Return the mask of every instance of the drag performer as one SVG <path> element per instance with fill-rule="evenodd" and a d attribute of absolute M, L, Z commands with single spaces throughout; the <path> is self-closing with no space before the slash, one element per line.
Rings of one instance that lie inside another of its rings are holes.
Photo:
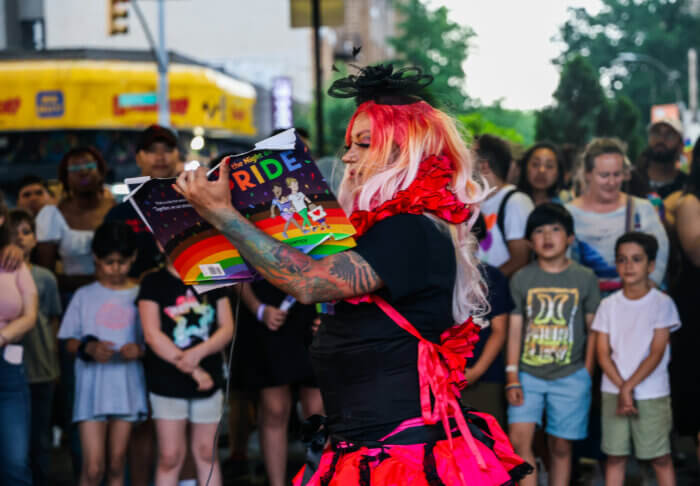
<path fill-rule="evenodd" d="M 232 207 L 228 183 L 229 169 L 223 166 L 219 181 L 208 182 L 204 171 L 181 173 L 176 186 L 202 216 L 220 230 L 267 281 L 303 303 L 336 301 L 334 315 L 325 317 L 310 348 L 327 415 L 325 426 L 330 438 L 316 466 L 310 460 L 293 481 L 295 485 L 510 485 L 532 469 L 515 454 L 494 417 L 461 407 L 457 396 L 464 385 L 465 358 L 470 355 L 479 329 L 469 317 L 486 312 L 484 288 L 474 260 L 475 243 L 468 226 L 476 215 L 476 205 L 485 195 L 473 178 L 473 161 L 452 119 L 426 102 L 422 96 L 432 78 L 415 68 L 394 71 L 392 65 L 363 68 L 358 75 L 336 81 L 328 92 L 332 96 L 356 99 L 358 107 L 346 131 L 345 171 L 338 198 L 357 230 L 357 248 L 318 261 L 262 233 Z"/>

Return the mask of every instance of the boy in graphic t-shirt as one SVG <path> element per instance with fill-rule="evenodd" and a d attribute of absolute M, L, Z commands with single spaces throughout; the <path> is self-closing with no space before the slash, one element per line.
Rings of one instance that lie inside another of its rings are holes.
<path fill-rule="evenodd" d="M 516 452 L 527 462 L 534 464 L 533 441 L 536 426 L 542 424 L 542 415 L 546 412 L 546 428 L 551 456 L 550 484 L 568 484 L 571 467 L 572 441 L 586 438 L 591 395 L 591 372 L 593 368 L 594 346 L 588 342 L 587 335 L 600 299 L 597 280 L 592 271 L 567 258 L 566 253 L 568 247 L 573 241 L 573 218 L 563 206 L 552 203 L 544 203 L 535 208 L 527 220 L 526 234 L 538 259 L 518 271 L 511 280 L 510 286 L 515 308 L 510 317 L 506 361 L 506 396 L 509 403 L 508 411 L 509 435 Z M 536 474 L 524 478 L 519 484 L 526 486 L 537 485 Z"/>
<path fill-rule="evenodd" d="M 622 280 L 623 288 L 603 300 L 595 317 L 593 328 L 599 335 L 597 339 L 597 355 L 604 374 L 601 386 L 602 394 L 602 449 L 608 456 L 606 463 L 606 485 L 620 486 L 624 483 L 626 460 L 631 451 L 630 442 L 634 444 L 635 455 L 639 459 L 651 461 L 659 486 L 675 485 L 675 476 L 670 451 L 671 413 L 668 367 L 670 357 L 669 334 L 680 328 L 680 319 L 673 299 L 651 286 L 649 278 L 654 269 L 659 244 L 653 235 L 637 232 L 629 232 L 616 241 L 616 268 Z"/>

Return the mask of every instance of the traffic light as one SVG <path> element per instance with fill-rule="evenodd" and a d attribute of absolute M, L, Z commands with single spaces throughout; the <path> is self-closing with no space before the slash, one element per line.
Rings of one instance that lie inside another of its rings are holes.
<path fill-rule="evenodd" d="M 128 33 L 128 26 L 125 21 L 128 17 L 128 9 L 126 5 L 130 0 L 107 0 L 107 13 L 108 17 L 107 22 L 107 32 L 109 36 L 119 35 Z"/>

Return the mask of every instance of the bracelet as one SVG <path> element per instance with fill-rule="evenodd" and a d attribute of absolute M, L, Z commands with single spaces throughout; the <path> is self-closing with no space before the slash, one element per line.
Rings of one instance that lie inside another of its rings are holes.
<path fill-rule="evenodd" d="M 505 372 L 507 373 L 511 372 L 516 373 L 518 372 L 518 365 L 510 364 L 512 365 L 507 365 L 505 368 Z"/>
<path fill-rule="evenodd" d="M 266 307 L 266 304 L 260 304 L 257 309 L 256 316 L 258 321 L 262 322 L 263 320 L 264 311 Z"/>
<path fill-rule="evenodd" d="M 522 388 L 522 385 L 519 383 L 513 383 L 505 386 L 505 390 L 513 389 L 518 388 Z"/>

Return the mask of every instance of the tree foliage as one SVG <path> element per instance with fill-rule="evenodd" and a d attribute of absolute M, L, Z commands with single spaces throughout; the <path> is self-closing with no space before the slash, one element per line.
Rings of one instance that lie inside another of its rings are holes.
<path fill-rule="evenodd" d="M 470 39 L 474 36 L 474 32 L 469 28 L 451 21 L 448 16 L 449 10 L 444 6 L 433 10 L 422 0 L 395 0 L 393 4 L 400 20 L 397 26 L 398 34 L 394 37 L 387 40 L 394 49 L 398 61 L 421 67 L 426 72 L 435 77 L 429 91 L 449 110 L 455 112 L 462 112 L 468 99 L 463 90 L 465 78 L 463 65 L 468 55 Z"/>
<path fill-rule="evenodd" d="M 580 55 L 584 56 L 597 72 L 604 75 L 606 89 L 610 89 L 615 96 L 622 94 L 629 98 L 640 110 L 646 123 L 649 119 L 651 105 L 675 102 L 677 89 L 686 97 L 687 75 L 687 50 L 700 45 L 700 25 L 697 12 L 691 11 L 692 0 L 602 0 L 603 6 L 599 13 L 590 14 L 583 8 L 571 9 L 569 19 L 560 30 L 561 39 L 567 47 L 556 62 L 562 65 Z M 620 63 L 618 57 L 623 52 L 635 54 L 639 61 Z M 675 84 L 669 77 L 670 71 L 676 71 L 678 78 Z"/>
<path fill-rule="evenodd" d="M 466 134 L 469 141 L 475 136 L 479 135 L 488 134 L 494 135 L 521 146 L 525 144 L 525 139 L 519 132 L 514 129 L 499 125 L 489 120 L 480 112 L 472 112 L 467 114 L 458 116 L 458 120 L 466 131 Z"/>
<path fill-rule="evenodd" d="M 555 103 L 537 113 L 536 120 L 536 140 L 549 140 L 559 143 L 571 143 L 583 147 L 593 136 L 615 136 L 627 142 L 632 156 L 638 154 L 642 141 L 639 136 L 640 116 L 639 111 L 631 100 L 623 95 L 613 98 L 607 97 L 601 85 L 596 71 L 586 58 L 579 55 L 570 59 L 563 65 L 559 84 L 554 94 Z"/>
<path fill-rule="evenodd" d="M 432 98 L 439 103 L 439 107 L 456 115 L 465 126 L 470 135 L 488 133 L 500 136 L 520 145 L 528 145 L 534 140 L 535 124 L 533 113 L 504 109 L 498 102 L 488 107 L 480 106 L 476 100 L 470 99 L 464 91 L 465 73 L 462 67 L 469 53 L 469 42 L 474 35 L 473 31 L 450 20 L 448 8 L 442 7 L 433 10 L 424 0 L 394 0 L 393 5 L 398 16 L 397 35 L 387 41 L 395 50 L 396 58 L 385 62 L 394 62 L 397 66 L 416 65 L 435 78 L 429 89 Z M 355 108 L 354 101 L 332 98 L 324 94 L 324 147 L 321 155 L 336 154 L 342 149 L 347 124 Z M 310 128 L 311 136 L 315 138 L 314 109 L 313 105 L 304 111 L 300 110 L 295 114 L 297 124 Z M 334 74 L 334 79 L 346 76 L 348 67 L 339 62 L 335 64 L 341 71 Z"/>
<path fill-rule="evenodd" d="M 469 110 L 469 113 L 479 113 L 484 120 L 489 122 L 496 126 L 511 129 L 518 134 L 518 140 L 508 139 L 527 147 L 534 143 L 535 137 L 535 123 L 536 119 L 534 111 L 526 110 L 515 110 L 504 108 L 501 100 L 497 100 L 491 105 L 487 106 L 483 106 L 475 104 L 473 108 Z M 497 134 L 492 132 L 483 132 L 488 133 Z"/>

